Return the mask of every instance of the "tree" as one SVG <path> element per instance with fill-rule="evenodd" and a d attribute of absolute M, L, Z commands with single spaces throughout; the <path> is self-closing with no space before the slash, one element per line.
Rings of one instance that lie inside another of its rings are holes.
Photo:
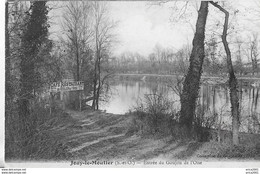
<path fill-rule="evenodd" d="M 5 93 L 5 155 L 9 157 L 12 156 L 21 155 L 21 150 L 17 151 L 21 145 L 21 137 L 19 137 L 22 124 L 20 122 L 18 115 L 18 106 L 20 86 L 19 78 L 20 74 L 20 67 L 19 69 L 21 50 L 21 35 L 23 30 L 25 26 L 25 21 L 28 17 L 25 12 L 30 8 L 27 6 L 28 2 L 6 2 L 5 21 L 5 58 L 6 62 L 5 67 L 6 73 L 5 86 L 6 84 Z"/>
<path fill-rule="evenodd" d="M 237 89 L 237 80 L 233 69 L 231 57 L 231 53 L 228 44 L 226 37 L 227 39 L 227 35 L 229 16 L 229 12 L 222 7 L 217 3 L 210 1 L 210 3 L 221 11 L 225 14 L 224 26 L 223 29 L 222 40 L 225 50 L 227 58 L 227 63 L 229 75 L 229 79 L 230 97 L 231 104 L 232 120 L 232 133 L 233 143 L 234 145 L 238 145 L 239 143 L 239 119 L 240 115 L 239 110 L 239 99 Z"/>
<path fill-rule="evenodd" d="M 9 9 L 8 11 L 9 7 L 8 2 L 6 2 L 5 7 L 5 53 L 6 67 L 5 71 L 6 79 L 10 79 L 10 71 L 11 67 L 10 54 L 10 47 L 9 32 L 8 28 L 9 18 Z M 9 82 L 10 81 L 6 81 L 6 93 L 9 94 L 11 93 L 11 86 Z"/>
<path fill-rule="evenodd" d="M 74 2 L 70 2 L 66 5 L 65 10 L 63 14 L 63 18 L 64 20 L 62 24 L 63 29 L 65 38 L 60 38 L 65 47 L 67 51 L 67 69 L 71 70 L 71 73 L 76 81 L 85 80 L 83 75 L 87 72 L 90 73 L 90 66 L 87 67 L 86 64 L 90 64 L 91 44 L 92 36 L 93 32 L 91 30 L 91 23 L 92 25 L 91 16 L 91 3 L 82 1 L 78 1 Z M 76 93 L 76 99 L 75 103 L 76 109 L 80 107 L 79 97 L 80 97 L 78 90 Z"/>
<path fill-rule="evenodd" d="M 241 76 L 244 72 L 244 71 L 242 59 L 241 49 L 242 45 L 242 41 L 237 37 L 235 42 L 237 46 L 236 57 L 237 58 L 235 64 L 235 68 L 234 68 L 236 72 L 238 72 Z"/>
<path fill-rule="evenodd" d="M 30 110 L 30 100 L 34 98 L 34 93 L 38 86 L 38 80 L 36 72 L 36 67 L 37 63 L 43 61 L 41 56 L 38 56 L 38 54 L 42 45 L 48 36 L 48 26 L 47 19 L 48 9 L 46 5 L 46 1 L 36 1 L 32 2 L 29 10 L 27 13 L 28 17 L 21 37 L 21 55 L 20 70 L 21 74 L 20 81 L 21 88 L 19 96 L 19 102 L 18 106 L 19 114 L 19 119 L 21 127 L 20 134 L 23 141 L 22 145 L 26 146 L 28 138 L 32 135 L 34 131 L 31 126 L 32 120 L 29 120 Z"/>
<path fill-rule="evenodd" d="M 109 55 L 112 42 L 114 42 L 114 36 L 112 33 L 113 28 L 115 27 L 115 23 L 114 22 L 109 20 L 108 16 L 108 10 L 105 2 L 93 2 L 92 4 L 94 19 L 93 29 L 94 37 L 94 47 L 95 53 L 94 68 L 93 89 L 93 97 L 92 108 L 95 109 L 99 109 L 99 104 L 100 94 L 102 89 L 102 85 L 103 85 L 106 78 L 109 77 L 110 73 L 106 72 L 105 76 L 102 71 L 102 63 L 103 63 L 108 60 Z"/>
<path fill-rule="evenodd" d="M 259 54 L 258 49 L 258 34 L 256 33 L 251 34 L 253 35 L 253 39 L 251 40 L 250 38 L 249 49 L 249 56 L 251 60 L 252 66 L 252 73 L 253 75 L 258 72 L 258 58 Z"/>
<path fill-rule="evenodd" d="M 63 15 L 64 22 L 62 24 L 64 32 L 66 36 L 66 39 L 62 42 L 65 42 L 65 46 L 69 49 L 72 57 L 71 59 L 73 60 L 76 67 L 76 70 L 74 74 L 76 81 L 80 80 L 80 69 L 81 63 L 84 58 L 85 54 L 89 51 L 90 45 L 90 40 L 92 39 L 91 24 L 91 18 L 90 20 L 91 11 L 90 2 L 77 1 L 75 2 L 69 2 L 66 6 Z"/>
<path fill-rule="evenodd" d="M 18 69 L 20 58 L 20 48 L 22 29 L 24 28 L 24 24 L 27 17 L 26 12 L 30 8 L 28 8 L 26 3 L 24 2 L 6 2 L 5 21 L 5 45 L 6 73 L 6 96 L 12 98 L 14 94 L 15 96 L 15 91 L 14 91 L 17 86 L 18 85 L 14 83 L 19 75 Z"/>
<path fill-rule="evenodd" d="M 218 44 L 216 38 L 213 33 L 213 35 L 211 35 L 210 39 L 206 42 L 205 47 L 206 45 L 205 54 L 204 65 L 203 70 L 207 73 L 215 75 L 217 75 L 220 69 L 219 64 L 217 60 L 217 54 Z"/>
<path fill-rule="evenodd" d="M 190 63 L 187 75 L 185 77 L 182 94 L 180 95 L 181 101 L 180 122 L 182 126 L 187 130 L 188 136 L 191 134 L 193 120 L 195 112 L 196 106 L 196 101 L 198 96 L 198 92 L 199 88 L 203 62 L 204 56 L 204 46 L 205 32 L 205 28 L 208 11 L 208 2 L 206 1 L 202 1 L 198 12 L 198 16 L 196 26 L 196 30 L 195 35 L 193 39 L 193 46 L 190 58 Z"/>
<path fill-rule="evenodd" d="M 184 46 L 184 47 L 177 51 L 176 55 L 175 53 L 176 57 L 176 61 L 177 67 L 176 66 L 177 72 L 177 73 L 184 74 L 186 74 L 188 69 L 188 65 L 189 63 L 188 58 L 190 55 L 190 53 L 188 49 L 187 50 L 187 46 Z"/>

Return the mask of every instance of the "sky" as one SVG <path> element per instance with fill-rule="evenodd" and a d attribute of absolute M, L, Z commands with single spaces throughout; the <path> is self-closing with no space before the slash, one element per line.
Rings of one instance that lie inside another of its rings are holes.
<path fill-rule="evenodd" d="M 176 50 L 181 48 L 185 44 L 190 43 L 193 35 L 193 31 L 189 24 L 175 25 L 170 21 L 170 17 L 172 13 L 172 9 L 169 8 L 173 6 L 174 2 L 167 3 L 162 6 L 156 5 L 151 5 L 151 3 L 147 1 L 108 1 L 109 13 L 109 18 L 114 21 L 118 23 L 114 31 L 116 35 L 118 42 L 114 44 L 113 51 L 114 55 L 119 55 L 124 52 L 136 52 L 144 56 L 146 56 L 150 54 L 156 45 L 159 45 L 165 48 L 170 48 Z M 61 10 L 57 11 L 53 11 L 50 15 L 55 15 L 56 22 L 62 19 L 61 16 Z M 59 33 L 59 27 L 54 25 L 49 31 Z M 195 13 L 194 18 L 198 15 Z M 195 20 L 193 23 L 195 24 Z"/>
<path fill-rule="evenodd" d="M 117 49 L 115 49 L 115 54 L 119 54 L 125 51 L 137 52 L 145 56 L 152 52 L 155 46 L 156 45 L 160 45 L 166 48 L 178 49 L 190 39 L 193 34 L 191 27 L 179 27 L 170 22 L 170 17 L 173 11 L 168 7 L 173 6 L 173 3 L 169 3 L 163 6 L 153 5 L 147 2 L 133 2 L 110 2 L 111 19 L 119 21 L 118 27 L 116 29 L 116 33 L 118 33 L 118 38 L 119 42 L 117 45 Z"/>
<path fill-rule="evenodd" d="M 176 7 L 174 0 L 161 5 L 151 5 L 151 2 L 145 1 L 107 1 L 109 9 L 109 18 L 114 21 L 118 21 L 118 24 L 114 31 L 117 36 L 118 43 L 115 43 L 112 51 L 115 56 L 119 55 L 124 52 L 136 52 L 144 56 L 148 56 L 153 50 L 156 45 L 158 45 L 164 48 L 170 48 L 174 50 L 179 50 L 184 44 L 191 44 L 194 34 L 193 30 L 195 26 L 197 17 L 197 11 L 199 7 L 199 2 L 197 1 L 190 2 L 185 14 L 188 16 L 189 22 L 185 23 L 183 19 L 173 22 L 169 20 L 178 15 L 178 11 L 172 7 L 182 8 L 185 2 L 178 1 Z M 246 24 L 247 28 L 258 30 L 260 28 L 255 29 L 254 20 L 252 23 L 250 15 L 252 16 L 251 10 L 248 8 L 255 8 L 254 3 L 255 0 L 249 0 L 247 1 L 241 0 L 239 1 L 231 1 L 236 8 L 241 9 L 240 12 L 241 17 L 239 22 Z M 61 19 L 61 11 L 53 10 L 51 15 L 55 15 L 57 21 Z M 213 17 L 219 18 L 219 16 L 215 14 L 216 10 L 210 10 L 208 19 Z M 58 26 L 53 26 L 50 31 L 59 31 Z M 247 9 L 242 10 L 242 7 L 247 7 Z M 212 9 L 213 7 L 208 8 Z"/>
<path fill-rule="evenodd" d="M 183 45 L 192 43 L 197 16 L 197 11 L 201 2 L 197 1 L 189 2 L 186 12 L 187 18 L 184 19 L 190 22 L 185 22 L 183 18 L 177 21 L 170 21 L 171 17 L 179 17 L 179 10 L 183 7 L 186 2 L 177 1 L 177 5 L 174 1 L 160 5 L 151 5 L 151 2 L 145 1 L 114 1 L 108 2 L 110 9 L 110 17 L 112 20 L 119 21 L 116 31 L 119 42 L 115 47 L 114 54 L 118 55 L 123 52 L 137 52 L 145 56 L 149 55 L 157 44 L 165 48 L 170 48 L 174 50 L 180 49 Z M 234 9 L 239 9 L 238 18 L 238 23 L 242 29 L 240 30 L 248 30 L 256 32 L 259 32 L 260 20 L 256 21 L 254 19 L 253 10 L 260 8 L 255 6 L 255 0 L 241 0 L 237 1 L 230 1 Z M 214 17 L 219 18 L 222 23 L 222 18 L 219 17 L 221 13 L 217 13 L 218 9 L 211 10 L 215 7 L 209 4 L 209 16 Z M 209 17 L 206 24 L 212 23 L 211 18 Z M 244 31 L 240 31 L 241 35 L 239 36 L 245 35 Z M 230 16 L 230 20 L 232 20 L 233 13 Z M 176 6 L 178 10 L 172 8 Z"/>
<path fill-rule="evenodd" d="M 176 21 L 170 21 L 171 18 L 178 16 L 178 10 L 171 8 L 176 7 L 180 10 L 186 2 L 184 1 L 177 1 L 177 7 L 174 0 L 160 5 L 151 5 L 151 2 L 147 1 L 107 1 L 109 9 L 109 18 L 114 21 L 118 21 L 118 24 L 114 31 L 117 36 L 118 43 L 115 43 L 112 51 L 115 56 L 119 55 L 124 52 L 136 52 L 144 56 L 148 56 L 153 50 L 156 45 L 158 45 L 164 48 L 170 48 L 176 51 L 186 44 L 191 44 L 194 34 L 193 30 L 196 24 L 197 12 L 199 5 L 199 1 L 194 1 L 190 2 L 185 14 L 188 16 L 189 22 L 185 23 L 183 19 Z M 259 30 L 260 24 L 257 29 L 255 23 L 258 21 L 252 21 L 252 13 L 250 8 L 257 8 L 253 5 L 255 0 L 240 0 L 238 1 L 231 1 L 236 8 L 240 9 L 241 14 L 240 22 L 246 25 L 247 29 Z M 50 15 L 54 23 L 59 24 L 62 18 L 62 8 L 51 10 Z M 51 25 L 50 32 L 56 34 L 60 34 L 60 29 L 59 25 Z M 211 10 L 211 4 L 210 7 L 209 16 L 207 22 L 208 24 L 212 16 L 218 18 L 219 16 L 214 14 L 216 13 Z M 247 9 L 242 10 L 242 7 L 246 7 Z M 64 3 L 61 1 L 57 3 Z"/>

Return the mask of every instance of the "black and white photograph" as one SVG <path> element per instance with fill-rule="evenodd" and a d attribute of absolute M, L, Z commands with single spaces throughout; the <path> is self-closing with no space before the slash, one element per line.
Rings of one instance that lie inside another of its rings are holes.
<path fill-rule="evenodd" d="M 243 167 L 242 173 L 258 174 L 260 158 L 260 0 L 190 1 L 85 1 L 23 1 L 9 0 L 4 3 L 4 49 L 5 54 L 3 62 L 5 67 L 4 100 L 4 141 L 4 167 L 13 168 L 22 168 L 16 171 L 25 174 L 24 168 L 31 167 L 100 168 L 172 168 Z"/>

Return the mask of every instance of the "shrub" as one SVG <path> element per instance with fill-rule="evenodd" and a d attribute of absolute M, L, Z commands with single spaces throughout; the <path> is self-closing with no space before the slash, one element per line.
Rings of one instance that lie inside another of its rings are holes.
<path fill-rule="evenodd" d="M 144 101 L 140 100 L 137 102 L 137 106 L 132 109 L 129 114 L 132 115 L 132 125 L 130 125 L 129 132 L 134 133 L 145 135 L 170 135 L 172 134 L 174 129 L 173 130 L 174 125 L 177 125 L 178 113 L 171 109 L 173 104 L 173 102 L 169 100 L 167 96 L 161 92 L 156 91 L 152 94 L 146 94 L 144 97 Z"/>
<path fill-rule="evenodd" d="M 260 156 L 260 154 L 258 150 L 257 152 L 257 148 L 255 145 L 251 144 L 246 144 L 248 145 L 242 144 L 241 144 L 237 146 L 233 146 L 231 143 L 227 142 L 221 142 L 223 143 L 213 141 L 212 142 L 208 142 L 204 144 L 203 149 L 202 147 L 199 153 L 198 151 L 198 156 L 203 157 L 209 157 L 228 158 L 259 158 Z"/>
<path fill-rule="evenodd" d="M 193 129 L 194 137 L 197 141 L 204 142 L 209 141 L 211 137 L 211 129 L 217 124 L 217 120 L 218 114 L 216 113 L 213 114 L 213 113 L 208 112 L 208 114 L 205 113 L 206 108 L 203 106 L 199 104 L 198 104 L 196 108 L 196 112 L 195 117 L 193 123 Z"/>

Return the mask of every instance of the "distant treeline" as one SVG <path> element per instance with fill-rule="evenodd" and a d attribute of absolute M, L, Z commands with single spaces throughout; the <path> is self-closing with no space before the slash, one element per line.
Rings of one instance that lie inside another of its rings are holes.
<path fill-rule="evenodd" d="M 188 67 L 189 63 L 189 59 L 191 52 L 190 45 L 185 45 L 180 49 L 176 51 L 176 50 L 168 48 L 164 48 L 160 45 L 156 45 L 152 52 L 147 56 L 143 56 L 138 53 L 125 52 L 118 56 L 110 58 L 110 64 L 116 73 L 131 74 L 131 73 L 136 74 L 186 74 Z M 220 75 L 228 73 L 224 51 L 217 47 L 217 43 L 216 39 L 211 38 L 206 44 L 205 55 L 203 66 L 203 75 Z M 247 54 L 242 52 L 240 47 L 232 49 L 234 55 L 236 55 L 233 64 L 234 70 L 237 75 L 252 75 L 256 76 L 260 73 L 259 65 L 259 61 L 252 56 L 249 60 Z M 257 47 L 256 49 L 246 51 L 257 51 Z M 245 62 L 246 58 L 249 61 Z"/>

